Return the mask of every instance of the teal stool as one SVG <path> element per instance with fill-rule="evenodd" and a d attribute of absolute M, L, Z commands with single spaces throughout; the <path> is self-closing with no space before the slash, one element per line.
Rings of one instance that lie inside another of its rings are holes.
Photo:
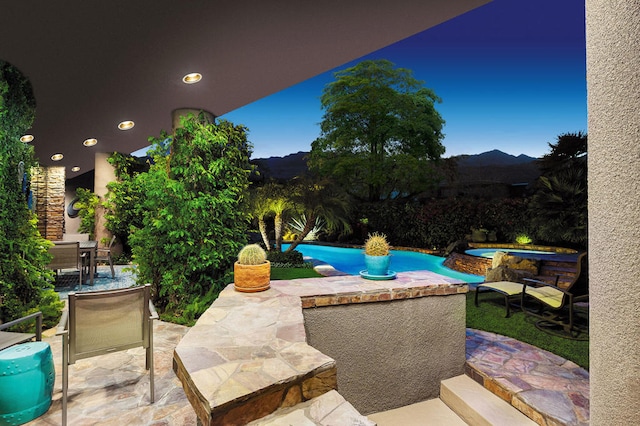
<path fill-rule="evenodd" d="M 38 417 L 47 411 L 51 403 L 51 397 L 55 379 L 55 371 L 51 349 L 48 343 L 38 341 L 15 345 L 0 351 L 0 426 L 19 425 L 26 423 Z"/>

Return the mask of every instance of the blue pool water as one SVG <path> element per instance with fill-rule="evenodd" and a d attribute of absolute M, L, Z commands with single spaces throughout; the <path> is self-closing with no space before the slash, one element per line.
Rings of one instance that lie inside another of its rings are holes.
<path fill-rule="evenodd" d="M 391 253 L 392 257 L 389 269 L 396 272 L 401 272 L 421 270 L 428 270 L 448 277 L 455 278 L 470 283 L 484 282 L 484 277 L 475 275 L 462 273 L 448 268 L 443 265 L 445 258 L 416 252 L 392 250 Z M 336 269 L 351 275 L 358 275 L 360 271 L 365 270 L 363 250 L 360 248 L 346 248 L 316 245 L 300 244 L 295 249 L 304 255 L 324 262 L 331 265 Z M 283 250 L 289 246 L 283 245 Z"/>
<path fill-rule="evenodd" d="M 527 257 L 527 255 L 534 255 L 538 258 L 550 256 L 556 256 L 555 252 L 533 250 L 519 249 L 509 249 L 484 248 L 480 249 L 470 249 L 465 251 L 465 253 L 470 255 L 488 258 L 493 258 L 496 251 L 500 251 L 504 252 L 515 253 L 524 257 Z"/>

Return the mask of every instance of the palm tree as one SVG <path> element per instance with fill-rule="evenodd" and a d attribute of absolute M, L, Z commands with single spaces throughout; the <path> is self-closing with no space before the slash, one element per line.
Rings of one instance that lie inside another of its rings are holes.
<path fill-rule="evenodd" d="M 291 191 L 292 195 L 292 200 L 296 205 L 298 212 L 305 215 L 306 221 L 303 230 L 291 244 L 286 251 L 289 252 L 295 249 L 304 239 L 315 226 L 317 218 L 321 218 L 325 221 L 327 230 L 332 231 L 339 231 L 346 232 L 350 231 L 348 216 L 350 209 L 350 201 L 347 194 L 336 186 L 324 182 L 320 183 L 315 183 L 305 180 L 301 180 L 295 183 L 294 190 Z"/>
<path fill-rule="evenodd" d="M 532 224 L 537 230 L 539 237 L 545 241 L 552 242 L 567 242 L 580 245 L 585 245 L 587 241 L 587 182 L 585 168 L 573 167 L 562 170 L 550 176 L 542 176 L 539 180 L 541 186 L 532 199 L 529 207 L 532 213 Z"/>
<path fill-rule="evenodd" d="M 275 214 L 274 220 L 275 236 L 275 251 L 281 252 L 281 250 L 283 231 L 284 216 L 286 212 L 287 212 L 293 208 L 293 204 L 291 200 L 282 195 L 280 196 L 269 199 L 269 207 L 271 212 Z"/>
<path fill-rule="evenodd" d="M 250 210 L 250 214 L 252 218 L 257 220 L 260 233 L 267 250 L 270 250 L 271 247 L 267 231 L 267 228 L 265 220 L 272 212 L 268 198 L 264 197 L 262 187 L 250 192 L 249 200 Z"/>

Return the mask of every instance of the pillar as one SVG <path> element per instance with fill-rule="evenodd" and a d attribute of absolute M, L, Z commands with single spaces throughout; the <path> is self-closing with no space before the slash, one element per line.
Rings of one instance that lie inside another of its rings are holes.
<path fill-rule="evenodd" d="M 108 191 L 107 184 L 116 180 L 115 169 L 107 160 L 111 154 L 110 153 L 96 152 L 94 158 L 94 168 L 95 172 L 94 185 L 94 193 L 100 197 L 100 201 L 103 202 Z M 96 207 L 95 238 L 99 243 L 100 246 L 105 246 L 104 241 L 111 239 L 111 233 L 105 228 L 105 220 L 104 216 L 105 210 L 101 205 Z"/>
<path fill-rule="evenodd" d="M 640 267 L 640 117 L 638 100 L 640 95 L 640 0 L 620 0 L 614 1 L 586 0 L 588 121 L 589 249 L 590 287 L 590 411 L 592 425 L 636 425 L 640 418 Z"/>

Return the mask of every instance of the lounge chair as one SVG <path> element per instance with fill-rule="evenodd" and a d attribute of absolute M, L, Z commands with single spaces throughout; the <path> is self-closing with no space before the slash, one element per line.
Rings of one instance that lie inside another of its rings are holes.
<path fill-rule="evenodd" d="M 524 285 L 521 295 L 521 307 L 524 313 L 539 318 L 535 326 L 542 330 L 572 338 L 577 338 L 582 333 L 588 332 L 588 326 L 576 322 L 577 311 L 576 304 L 588 302 L 588 269 L 587 254 L 583 253 L 578 256 L 576 275 L 569 285 L 561 287 L 557 285 L 550 285 L 537 283 L 535 287 L 528 284 Z M 534 308 L 530 307 L 533 302 Z M 560 329 L 559 334 L 556 329 Z"/>
<path fill-rule="evenodd" d="M 62 335 L 62 350 L 63 354 L 62 367 L 62 424 L 67 425 L 67 400 L 69 365 L 82 359 L 143 346 L 146 350 L 146 367 L 149 371 L 150 391 L 150 403 L 154 402 L 153 329 L 153 320 L 159 318 L 150 299 L 150 284 L 144 286 L 114 290 L 77 293 L 71 292 L 68 296 L 68 310 L 65 310 L 58 326 L 57 335 Z"/>
<path fill-rule="evenodd" d="M 503 295 L 505 300 L 506 313 L 505 317 L 508 318 L 511 316 L 511 306 L 515 301 L 520 299 L 524 288 L 525 284 L 517 282 L 507 281 L 499 281 L 497 282 L 488 282 L 477 285 L 474 301 L 477 308 L 479 305 L 479 293 L 491 291 L 499 293 Z M 523 278 L 523 281 L 527 281 L 530 286 L 538 284 L 542 285 L 546 285 L 547 283 L 537 280 L 527 278 Z M 556 276 L 555 282 L 556 286 L 560 276 Z"/>

